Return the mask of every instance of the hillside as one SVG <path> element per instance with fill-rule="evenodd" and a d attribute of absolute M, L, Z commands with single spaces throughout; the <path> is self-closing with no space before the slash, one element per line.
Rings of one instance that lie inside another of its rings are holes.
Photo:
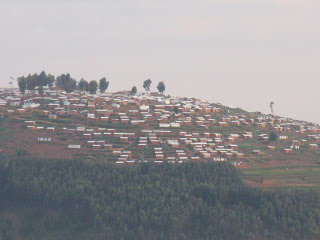
<path fill-rule="evenodd" d="M 1 177 L 0 182 L 0 239 L 7 239 L 138 239 L 142 240 L 159 239 L 186 239 L 190 240 L 221 239 L 271 239 L 275 240 L 286 239 L 319 239 L 320 192 L 302 190 L 298 191 L 264 191 L 246 186 L 242 181 L 240 174 L 232 165 L 224 163 L 194 163 L 190 162 L 179 165 L 166 163 L 162 164 L 143 163 L 133 167 L 122 167 L 105 163 L 78 159 L 47 160 L 19 159 L 10 161 L 9 164 L 0 166 Z"/>
<path fill-rule="evenodd" d="M 120 165 L 134 165 L 144 162 L 168 163 L 179 164 L 190 161 L 214 162 L 221 161 L 229 162 L 241 170 L 247 183 L 252 186 L 271 187 L 318 187 L 320 182 L 320 152 L 318 144 L 320 140 L 320 127 L 316 124 L 260 113 L 250 113 L 238 108 L 230 108 L 217 103 L 211 103 L 194 98 L 173 97 L 161 95 L 156 93 L 132 95 L 126 91 L 94 95 L 79 92 L 67 93 L 62 90 L 53 90 L 45 89 L 43 93 L 22 95 L 18 90 L 11 91 L 7 90 L 0 91 L 0 153 L 3 158 L 27 157 L 55 159 L 60 158 L 80 158 L 105 161 Z M 275 133 L 277 141 L 269 142 L 270 133 Z"/>
<path fill-rule="evenodd" d="M 44 89 L 41 94 L 30 93 L 23 95 L 17 90 L 0 91 L 0 239 L 180 239 L 319 239 L 319 193 L 320 173 L 319 126 L 308 122 L 259 113 L 250 113 L 238 108 L 231 108 L 218 103 L 211 103 L 194 98 L 173 97 L 152 93 L 142 93 L 132 94 L 126 91 L 93 95 L 76 91 L 68 93 L 62 90 Z M 269 189 L 264 192 L 256 186 Z"/>

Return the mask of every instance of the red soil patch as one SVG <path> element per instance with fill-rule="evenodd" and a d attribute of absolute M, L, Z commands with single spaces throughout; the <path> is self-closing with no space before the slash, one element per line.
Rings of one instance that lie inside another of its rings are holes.
<path fill-rule="evenodd" d="M 245 163 L 241 164 L 243 165 L 236 165 L 235 167 L 239 169 L 245 169 L 250 168 L 249 164 Z"/>
<path fill-rule="evenodd" d="M 276 187 L 277 185 L 276 180 L 274 179 L 265 179 L 257 178 L 259 179 L 252 180 L 244 179 L 244 182 L 248 185 L 252 187 Z"/>

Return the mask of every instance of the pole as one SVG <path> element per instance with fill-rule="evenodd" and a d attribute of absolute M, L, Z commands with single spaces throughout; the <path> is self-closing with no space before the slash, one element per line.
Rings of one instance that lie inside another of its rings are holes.
<path fill-rule="evenodd" d="M 13 82 L 12 81 L 13 80 L 15 79 L 13 77 L 9 78 L 11 79 L 11 82 L 10 81 L 11 87 L 11 93 L 13 93 L 12 86 Z"/>

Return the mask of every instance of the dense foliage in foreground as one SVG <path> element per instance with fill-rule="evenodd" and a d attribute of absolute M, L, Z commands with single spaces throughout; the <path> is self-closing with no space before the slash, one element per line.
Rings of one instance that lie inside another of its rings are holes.
<path fill-rule="evenodd" d="M 18 235 L 24 239 L 87 239 L 149 239 L 314 239 L 320 226 L 320 193 L 312 191 L 262 191 L 258 189 L 250 188 L 243 184 L 240 174 L 235 168 L 228 164 L 200 163 L 188 163 L 180 165 L 167 165 L 143 164 L 132 167 L 121 167 L 108 164 L 81 160 L 20 160 L 11 161 L 1 167 L 1 190 L 0 239 L 15 239 Z"/>

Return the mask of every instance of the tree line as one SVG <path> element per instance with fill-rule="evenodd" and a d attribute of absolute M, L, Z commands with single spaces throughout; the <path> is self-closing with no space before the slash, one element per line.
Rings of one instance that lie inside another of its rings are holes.
<path fill-rule="evenodd" d="M 51 90 L 55 86 L 59 87 L 68 93 L 70 93 L 76 90 L 83 92 L 88 92 L 91 94 L 95 94 L 99 88 L 100 92 L 103 93 L 106 91 L 109 85 L 109 81 L 107 81 L 105 77 L 101 78 L 98 85 L 96 80 L 89 81 L 89 82 L 82 78 L 78 83 L 74 78 L 73 79 L 69 73 L 65 74 L 60 74 L 62 75 L 56 77 L 50 74 L 47 74 L 43 71 L 39 74 L 36 73 L 32 75 L 30 74 L 26 77 L 22 76 L 17 79 L 18 85 L 21 93 L 24 94 L 26 90 L 33 91 L 37 88 L 39 93 L 43 92 L 43 87 L 48 86 Z"/>
<path fill-rule="evenodd" d="M 243 182 L 238 170 L 226 163 L 187 163 L 180 165 L 146 163 L 130 167 L 115 166 L 108 163 L 82 159 L 62 160 L 50 160 L 21 159 L 2 164 L 0 169 L 0 213 L 8 210 L 3 207 L 9 202 L 12 209 L 31 209 L 34 214 L 26 214 L 20 227 L 14 227 L 7 218 L 4 222 L 7 226 L 11 226 L 10 231 L 2 231 L 11 235 L 23 233 L 26 239 L 43 239 L 50 238 L 50 234 L 60 232 L 62 237 L 54 239 L 90 239 L 119 239 L 172 239 L 176 240 L 209 239 L 318 239 L 320 224 L 320 193 L 310 190 L 264 191 L 246 186 Z"/>
<path fill-rule="evenodd" d="M 98 90 L 102 93 L 105 93 L 109 86 L 109 82 L 105 77 L 101 78 L 98 82 L 95 80 L 88 81 L 82 78 L 79 82 L 68 73 L 66 74 L 62 74 L 56 77 L 50 74 L 46 74 L 44 70 L 40 74 L 34 73 L 36 74 L 26 76 L 22 76 L 17 78 L 18 86 L 22 94 L 25 94 L 26 90 L 34 92 L 37 88 L 39 94 L 43 95 L 44 91 L 44 87 L 47 86 L 51 89 L 55 86 L 59 87 L 68 93 L 73 92 L 77 90 L 81 92 L 87 92 L 91 94 L 96 94 Z M 149 78 L 143 82 L 143 87 L 146 91 L 150 91 L 150 87 L 152 82 Z M 165 84 L 161 80 L 157 87 L 159 93 L 163 94 L 165 90 Z M 137 93 L 137 88 L 135 85 L 131 90 L 131 94 L 134 95 Z"/>

